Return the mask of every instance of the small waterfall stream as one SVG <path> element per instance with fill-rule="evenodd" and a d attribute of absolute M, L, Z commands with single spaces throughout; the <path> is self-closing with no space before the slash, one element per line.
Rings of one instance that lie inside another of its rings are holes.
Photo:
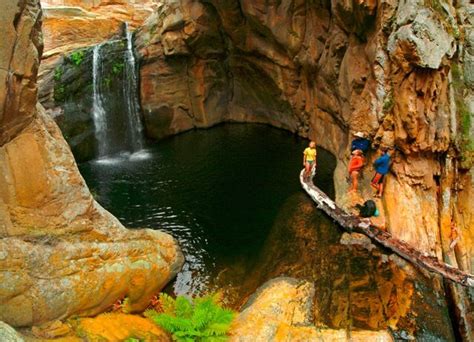
<path fill-rule="evenodd" d="M 94 47 L 93 52 L 93 106 L 92 111 L 95 129 L 95 136 L 97 140 L 98 144 L 98 155 L 99 157 L 107 155 L 107 122 L 106 113 L 104 108 L 102 99 L 101 82 L 101 77 L 100 77 L 102 69 L 101 56 L 100 51 L 103 44 L 99 44 Z"/>
<path fill-rule="evenodd" d="M 124 92 L 124 98 L 127 104 L 127 109 L 128 113 L 130 142 L 134 152 L 143 149 L 143 128 L 140 116 L 140 109 L 137 96 L 138 92 L 137 68 L 133 48 L 132 33 L 129 29 L 127 22 L 125 25 L 125 33 L 127 41 L 127 47 L 125 55 L 125 70 L 124 79 L 125 83 L 123 88 Z"/>
<path fill-rule="evenodd" d="M 115 154 L 128 155 L 142 150 L 144 146 L 143 128 L 140 115 L 140 107 L 138 97 L 138 71 L 133 49 L 132 33 L 129 29 L 128 24 L 124 24 L 124 39 L 116 41 L 105 42 L 94 47 L 93 52 L 93 65 L 92 70 L 93 86 L 92 113 L 97 143 L 97 156 L 99 160 L 106 159 Z M 123 53 L 120 53 L 118 62 L 115 58 L 115 69 L 119 64 L 123 69 L 119 74 L 120 79 L 112 84 L 110 74 L 116 72 L 113 65 L 114 61 L 107 51 L 111 44 L 124 44 Z M 120 86 L 120 95 L 111 91 L 111 87 L 116 88 Z M 122 110 L 117 110 L 116 102 L 121 102 L 118 107 Z"/>

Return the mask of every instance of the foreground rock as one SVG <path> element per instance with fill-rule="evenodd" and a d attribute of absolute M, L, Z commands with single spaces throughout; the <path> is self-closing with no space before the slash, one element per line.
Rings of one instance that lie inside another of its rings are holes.
<path fill-rule="evenodd" d="M 41 14 L 38 0 L 18 1 L 1 3 L 2 27 L 6 28 L 5 38 L 0 46 L 0 68 L 0 282 L 0 319 L 13 326 L 30 326 L 74 315 L 93 315 L 105 310 L 117 300 L 127 296 L 132 310 L 140 310 L 146 307 L 149 298 L 160 290 L 178 271 L 183 261 L 178 245 L 172 237 L 161 232 L 146 230 L 127 231 L 114 217 L 95 202 L 79 173 L 71 153 L 57 126 L 37 103 L 36 77 L 42 49 L 40 36 Z"/>
<path fill-rule="evenodd" d="M 163 330 L 149 320 L 140 316 L 118 313 L 112 313 L 110 314 L 105 314 L 92 318 L 87 318 L 81 319 L 74 323 L 76 332 L 81 337 L 90 340 L 123 341 L 129 338 L 134 338 L 141 341 L 148 342 L 168 342 L 172 341 L 171 337 Z"/>
<path fill-rule="evenodd" d="M 0 322 L 0 341 L 13 342 L 24 342 L 24 340 L 13 328 L 2 322 Z"/>
<path fill-rule="evenodd" d="M 254 295 L 245 306 L 234 322 L 231 331 L 231 341 L 335 341 L 394 341 L 387 331 L 352 331 L 317 328 L 313 325 L 313 314 L 314 286 L 310 283 L 292 278 L 277 278 L 268 282 L 258 289 Z"/>

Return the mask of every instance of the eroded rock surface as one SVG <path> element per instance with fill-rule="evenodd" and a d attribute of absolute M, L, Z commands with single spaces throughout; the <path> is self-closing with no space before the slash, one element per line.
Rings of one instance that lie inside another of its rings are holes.
<path fill-rule="evenodd" d="M 315 288 L 311 283 L 290 278 L 281 277 L 269 281 L 260 287 L 254 295 L 247 303 L 235 320 L 231 329 L 231 341 L 341 341 L 378 341 L 383 342 L 394 341 L 387 331 L 354 331 L 348 334 L 346 330 L 336 330 L 324 328 L 316 328 L 313 323 L 312 308 Z"/>
<path fill-rule="evenodd" d="M 0 319 L 14 326 L 30 326 L 73 315 L 94 315 L 106 309 L 118 299 L 129 296 L 132 310 L 143 309 L 151 296 L 160 290 L 176 273 L 182 264 L 183 258 L 175 240 L 165 233 L 147 230 L 128 231 L 114 217 L 95 202 L 78 171 L 70 150 L 55 123 L 37 103 L 36 77 L 42 49 L 41 33 L 41 12 L 38 0 L 3 2 L 0 6 L 1 25 L 7 30 L 0 46 L 0 74 L 1 78 L 0 87 Z"/>
<path fill-rule="evenodd" d="M 339 160 L 335 175 L 337 198 L 341 199 L 347 190 L 346 172 L 352 131 L 364 131 L 372 140 L 374 149 L 380 146 L 395 148 L 392 171 L 387 181 L 383 205 L 388 232 L 435 257 L 442 258 L 449 254 L 452 265 L 473 272 L 474 255 L 468 243 L 474 233 L 474 224 L 458 199 L 468 197 L 473 188 L 472 175 L 472 125 L 471 38 L 473 5 L 466 2 L 438 1 L 290 1 L 271 3 L 256 1 L 227 2 L 218 0 L 200 1 L 169 0 L 164 2 L 136 33 L 136 46 L 141 57 L 141 97 L 146 130 L 149 137 L 157 139 L 196 127 L 208 127 L 224 121 L 261 122 L 285 128 L 316 140 L 319 145 L 331 151 Z M 365 198 L 370 197 L 371 163 L 376 156 L 370 152 L 361 189 Z M 455 235 L 451 231 L 456 230 L 459 238 L 454 246 Z"/>

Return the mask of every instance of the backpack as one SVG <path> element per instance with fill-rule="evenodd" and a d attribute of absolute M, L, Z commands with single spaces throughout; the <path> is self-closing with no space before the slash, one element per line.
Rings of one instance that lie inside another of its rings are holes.
<path fill-rule="evenodd" d="M 372 200 L 368 200 L 364 202 L 364 205 L 356 205 L 357 209 L 359 210 L 361 218 L 362 217 L 373 217 L 377 209 L 376 206 L 375 202 Z"/>

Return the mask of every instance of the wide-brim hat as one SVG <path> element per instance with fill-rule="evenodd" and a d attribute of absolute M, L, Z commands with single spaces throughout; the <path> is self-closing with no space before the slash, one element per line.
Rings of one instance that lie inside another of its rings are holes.
<path fill-rule="evenodd" d="M 353 135 L 360 138 L 364 138 L 365 136 L 366 135 L 362 132 L 355 132 Z"/>

